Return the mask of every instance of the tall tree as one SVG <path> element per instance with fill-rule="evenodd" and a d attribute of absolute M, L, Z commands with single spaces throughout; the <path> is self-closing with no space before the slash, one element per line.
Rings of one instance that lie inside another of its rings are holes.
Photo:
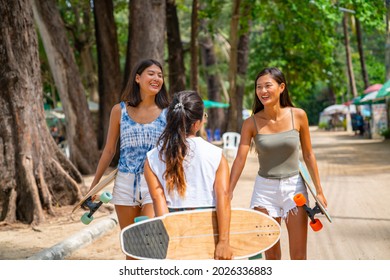
<path fill-rule="evenodd" d="M 191 25 L 191 41 L 190 46 L 191 60 L 191 68 L 190 73 L 191 89 L 197 91 L 198 91 L 198 58 L 199 46 L 198 39 L 199 27 L 198 16 L 199 4 L 198 0 L 193 0 L 192 4 Z"/>
<path fill-rule="evenodd" d="M 98 61 L 99 91 L 99 118 L 98 141 L 99 148 L 103 147 L 108 132 L 110 113 L 113 106 L 120 101 L 120 95 L 122 82 L 119 59 L 119 52 L 117 36 L 113 10 L 113 4 L 112 0 L 95 0 L 93 8 L 95 20 L 95 26 Z"/>
<path fill-rule="evenodd" d="M 239 33 L 239 37 L 237 53 L 237 79 L 236 88 L 237 114 L 237 121 L 238 131 L 240 131 L 242 126 L 243 118 L 242 119 L 243 102 L 245 90 L 245 83 L 248 65 L 249 47 L 251 20 L 251 4 L 249 0 L 243 0 L 241 11 L 242 15 L 240 16 Z"/>
<path fill-rule="evenodd" d="M 66 137 L 70 151 L 70 158 L 72 162 L 82 174 L 91 174 L 95 171 L 99 157 L 98 153 L 97 138 L 92 123 L 91 115 L 89 110 L 84 88 L 80 78 L 80 73 L 75 62 L 75 58 L 68 41 L 63 21 L 57 8 L 55 0 L 34 0 L 33 3 L 34 16 L 44 45 L 50 66 L 61 100 L 67 123 L 66 130 Z"/>
<path fill-rule="evenodd" d="M 27 223 L 37 224 L 44 220 L 44 210 L 53 213 L 52 205 L 74 204 L 81 195 L 78 184 L 82 182 L 82 176 L 60 150 L 51 136 L 46 124 L 43 106 L 43 97 L 38 50 L 37 36 L 34 25 L 31 1 L 25 0 L 14 1 L 0 0 L 0 142 L 0 221 L 13 222 L 17 220 Z"/>
<path fill-rule="evenodd" d="M 183 47 L 181 39 L 179 22 L 177 13 L 176 0 L 166 0 L 166 8 L 167 30 L 168 54 L 169 76 L 169 93 L 172 97 L 173 93 L 186 89 L 185 88 L 185 84 L 186 80 L 184 62 L 184 54 Z"/>
<path fill-rule="evenodd" d="M 150 58 L 157 60 L 163 64 L 164 60 L 165 27 L 166 25 L 166 9 L 165 0 L 145 0 L 143 1 L 129 1 L 129 11 L 130 9 L 129 18 L 129 27 L 128 46 L 124 82 L 126 83 L 132 67 L 140 60 Z"/>
<path fill-rule="evenodd" d="M 66 7 L 66 10 L 62 10 L 62 15 L 66 29 L 70 35 L 70 41 L 73 42 L 73 46 L 78 54 L 78 64 L 80 68 L 80 74 L 83 84 L 90 101 L 98 102 L 99 98 L 98 93 L 98 83 L 96 65 L 93 55 L 93 47 L 95 43 L 93 23 L 90 1 L 72 1 L 71 3 L 67 0 L 62 0 L 64 3 L 58 8 L 60 9 Z M 56 2 L 60 5 L 59 1 Z"/>
<path fill-rule="evenodd" d="M 352 59 L 348 33 L 348 18 L 347 14 L 344 13 L 343 20 L 342 19 L 344 34 L 344 43 L 346 55 L 347 66 L 349 82 L 350 91 L 351 91 L 353 97 L 357 97 L 358 96 L 356 86 L 354 74 L 353 69 Z"/>
<path fill-rule="evenodd" d="M 390 80 L 390 0 L 385 0 L 386 6 L 386 18 L 385 16 L 386 22 L 386 29 L 385 58 L 385 81 L 386 81 Z M 390 112 L 388 108 L 390 108 L 390 101 L 387 97 L 386 101 L 387 107 L 387 125 L 389 129 L 390 127 Z"/>
<path fill-rule="evenodd" d="M 239 132 L 239 129 L 237 120 L 239 116 L 238 113 L 238 99 L 236 90 L 237 82 L 237 66 L 238 64 L 237 51 L 239 39 L 238 34 L 240 14 L 240 0 L 234 0 L 232 4 L 232 12 L 230 26 L 230 34 L 229 38 L 230 44 L 230 57 L 228 77 L 229 85 L 229 91 L 230 103 L 228 119 L 228 124 L 227 131 L 232 131 Z M 240 116 L 241 118 L 241 111 Z"/>
<path fill-rule="evenodd" d="M 366 67 L 365 58 L 363 47 L 362 30 L 360 20 L 355 16 L 354 15 L 355 20 L 356 28 L 357 41 L 359 54 L 360 62 L 361 66 L 362 76 L 364 83 L 364 88 L 366 88 L 370 85 L 367 71 Z"/>
<path fill-rule="evenodd" d="M 386 35 L 385 54 L 385 70 L 386 68 L 385 77 L 386 81 L 389 80 L 390 80 L 390 0 L 386 0 Z"/>
<path fill-rule="evenodd" d="M 201 59 L 204 70 L 207 87 L 207 96 L 209 100 L 220 102 L 221 100 L 221 91 L 219 77 L 219 73 L 217 67 L 217 59 L 214 48 L 214 43 L 210 33 L 209 32 L 206 25 L 206 19 L 202 19 L 200 22 L 200 29 L 199 44 L 201 52 Z M 223 108 L 209 108 L 208 111 L 210 121 L 207 123 L 207 127 L 213 131 L 226 127 L 226 120 L 224 110 Z"/>

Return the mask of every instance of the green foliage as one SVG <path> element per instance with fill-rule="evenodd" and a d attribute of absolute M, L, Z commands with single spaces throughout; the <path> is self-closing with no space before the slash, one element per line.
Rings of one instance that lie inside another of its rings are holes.
<path fill-rule="evenodd" d="M 380 135 L 384 137 L 386 138 L 384 139 L 390 139 L 390 129 L 384 129 L 380 131 Z"/>
<path fill-rule="evenodd" d="M 383 0 L 368 1 L 360 0 L 340 1 L 338 6 L 327 0 L 311 0 L 305 5 L 296 0 L 274 1 L 262 1 L 257 8 L 259 14 L 254 19 L 251 35 L 250 64 L 248 77 L 255 77 L 258 72 L 265 67 L 275 66 L 281 69 L 285 74 L 294 103 L 307 111 L 310 120 L 318 120 L 318 113 L 329 104 L 328 100 L 328 89 L 332 89 L 339 103 L 353 97 L 345 95 L 348 91 L 348 79 L 346 75 L 346 63 L 343 31 L 341 24 L 343 13 L 339 8 L 357 9 L 356 16 L 360 19 L 363 31 L 366 66 L 371 83 L 383 83 L 385 68 L 383 64 L 384 58 L 384 9 Z M 354 25 L 350 24 L 349 36 L 351 40 L 351 45 L 355 76 L 358 91 L 362 92 L 364 88 L 359 57 L 356 40 Z M 253 94 L 252 83 L 247 88 Z"/>
<path fill-rule="evenodd" d="M 329 129 L 329 124 L 324 122 L 320 122 L 322 123 L 319 123 L 318 128 L 321 129 Z"/>
<path fill-rule="evenodd" d="M 383 0 L 369 0 L 371 1 L 363 0 L 338 0 L 338 7 L 345 8 L 350 9 L 348 10 L 354 11 L 354 15 L 358 18 L 365 27 L 369 29 L 375 29 L 377 34 L 379 31 L 383 34 L 385 30 L 385 22 L 383 18 L 385 11 L 385 5 Z"/>
<path fill-rule="evenodd" d="M 328 1 L 314 1 L 306 5 L 298 5 L 298 1 L 264 1 L 261 5 L 263 13 L 258 17 L 251 33 L 250 76 L 255 77 L 257 72 L 266 67 L 275 66 L 281 69 L 285 74 L 293 101 L 297 104 L 303 105 L 308 104 L 306 110 L 314 108 L 306 101 L 311 100 L 315 103 L 314 91 L 319 81 L 329 81 L 333 76 L 337 76 L 333 55 L 337 39 L 334 35 L 334 27 L 339 19 L 336 14 L 336 9 L 330 5 Z M 312 113 L 318 115 L 317 111 Z"/>
<path fill-rule="evenodd" d="M 328 91 L 333 90 L 339 103 L 353 98 L 348 89 L 348 79 L 346 75 L 346 62 L 343 31 L 341 22 L 344 13 L 340 8 L 353 10 L 356 14 L 348 14 L 349 33 L 355 78 L 358 90 L 361 94 L 364 88 L 357 46 L 354 16 L 359 19 L 363 33 L 363 45 L 368 75 L 370 83 L 384 83 L 385 71 L 384 63 L 385 49 L 385 5 L 383 0 L 341 0 L 335 1 L 321 0 L 282 0 L 241 0 L 241 8 L 250 3 L 250 12 L 247 17 L 239 19 L 241 24 L 249 21 L 251 25 L 245 25 L 241 32 L 250 31 L 250 49 L 247 76 L 238 80 L 244 83 L 246 91 L 243 104 L 247 108 L 251 108 L 254 94 L 254 78 L 263 67 L 277 66 L 285 73 L 294 104 L 307 112 L 311 123 L 316 123 L 320 111 L 330 104 Z M 211 0 L 209 1 L 200 1 L 199 20 L 205 23 L 208 32 L 212 35 L 217 61 L 216 67 L 207 70 L 219 75 L 226 91 L 229 87 L 227 78 L 230 50 L 229 39 L 232 1 L 222 0 Z M 74 46 L 78 34 L 85 32 L 94 34 L 93 15 L 90 6 L 94 1 L 81 1 L 58 0 L 58 7 L 68 28 L 70 45 Z M 129 0 L 114 0 L 114 13 L 117 29 L 121 65 L 122 69 L 126 60 L 129 14 Z M 190 63 L 189 44 L 190 40 L 192 0 L 176 0 L 181 35 L 185 53 L 185 66 L 187 78 L 187 85 L 189 85 Z M 53 80 L 48 74 L 48 68 L 43 49 L 40 47 L 44 84 L 46 92 L 52 91 Z M 204 69 L 199 66 L 199 87 L 202 94 L 207 95 L 207 88 L 203 73 Z M 85 16 L 90 11 L 89 22 Z M 96 48 L 92 49 L 96 59 Z M 79 54 L 74 52 L 78 61 Z"/>
<path fill-rule="evenodd" d="M 114 16 L 117 29 L 118 44 L 119 50 L 120 65 L 123 73 L 125 67 L 127 50 L 128 31 L 129 17 L 128 5 L 128 0 L 114 0 Z"/>

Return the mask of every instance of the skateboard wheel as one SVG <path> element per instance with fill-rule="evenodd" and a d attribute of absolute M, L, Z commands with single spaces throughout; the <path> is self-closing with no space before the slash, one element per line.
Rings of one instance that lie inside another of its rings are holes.
<path fill-rule="evenodd" d="M 93 216 L 89 216 L 89 213 L 87 212 L 85 213 L 84 213 L 80 220 L 81 220 L 82 223 L 86 225 L 88 225 L 94 218 Z"/>
<path fill-rule="evenodd" d="M 150 218 L 147 216 L 139 216 L 134 218 L 134 223 L 140 222 L 146 220 Z"/>
<path fill-rule="evenodd" d="M 323 226 L 320 220 L 319 219 L 315 219 L 315 222 L 310 221 L 310 225 L 314 232 L 315 231 L 319 231 L 321 230 Z"/>
<path fill-rule="evenodd" d="M 112 200 L 112 194 L 108 192 L 103 192 L 100 196 L 100 201 L 104 203 L 107 203 Z"/>
<path fill-rule="evenodd" d="M 295 202 L 297 206 L 302 206 L 306 204 L 306 199 L 304 195 L 300 193 L 298 195 L 297 193 L 294 197 L 294 202 Z"/>

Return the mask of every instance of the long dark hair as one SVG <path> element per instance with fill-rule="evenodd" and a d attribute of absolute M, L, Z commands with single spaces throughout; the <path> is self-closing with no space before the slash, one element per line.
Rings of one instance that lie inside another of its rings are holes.
<path fill-rule="evenodd" d="M 283 92 L 281 93 L 280 98 L 280 106 L 283 107 L 288 107 L 286 106 L 294 107 L 294 106 L 290 98 L 288 90 L 287 83 L 283 73 L 277 68 L 275 67 L 264 68 L 261 72 L 260 71 L 256 77 L 254 84 L 255 88 L 255 94 L 252 109 L 253 114 L 255 114 L 260 111 L 264 109 L 264 106 L 259 99 L 256 93 L 257 80 L 261 77 L 266 75 L 270 75 L 279 85 L 283 83 L 285 84 L 285 87 Z"/>
<path fill-rule="evenodd" d="M 142 101 L 140 91 L 140 87 L 136 80 L 136 74 L 141 75 L 145 69 L 153 65 L 157 66 L 163 71 L 162 65 L 157 61 L 153 59 L 145 59 L 138 62 L 132 70 L 130 76 L 126 85 L 122 91 L 121 100 L 122 101 L 126 102 L 128 106 L 137 107 Z M 160 91 L 155 97 L 155 102 L 158 107 L 162 109 L 166 108 L 169 104 L 168 94 L 165 86 L 165 82 L 164 82 Z"/>
<path fill-rule="evenodd" d="M 160 150 L 159 154 L 160 160 L 164 160 L 166 165 L 166 170 L 163 175 L 163 176 L 166 181 L 166 186 L 169 193 L 176 188 L 177 191 L 181 197 L 185 197 L 186 185 L 183 163 L 186 155 L 187 155 L 189 147 L 186 139 L 191 130 L 191 126 L 197 121 L 203 119 L 204 111 L 204 107 L 202 99 L 196 91 L 187 90 L 175 93 L 172 101 L 168 108 L 167 115 L 167 124 L 158 141 L 160 145 Z"/>

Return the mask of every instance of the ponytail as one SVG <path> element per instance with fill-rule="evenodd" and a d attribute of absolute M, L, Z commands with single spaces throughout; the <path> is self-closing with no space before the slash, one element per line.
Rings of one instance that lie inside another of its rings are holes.
<path fill-rule="evenodd" d="M 180 197 L 184 197 L 186 190 L 186 183 L 184 169 L 184 161 L 189 148 L 186 138 L 190 134 L 192 125 L 198 120 L 202 120 L 203 116 L 203 102 L 197 92 L 193 91 L 183 91 L 174 95 L 172 102 L 168 108 L 167 117 L 167 124 L 158 141 L 160 148 L 159 156 L 160 160 L 164 161 L 166 165 L 166 169 L 163 176 L 166 182 L 166 187 L 169 193 L 176 189 Z"/>

